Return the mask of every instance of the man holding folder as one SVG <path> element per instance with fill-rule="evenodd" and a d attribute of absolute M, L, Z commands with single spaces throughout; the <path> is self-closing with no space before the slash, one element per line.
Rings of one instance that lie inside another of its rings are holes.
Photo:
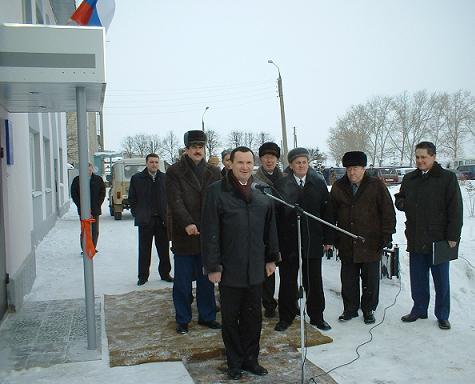
<path fill-rule="evenodd" d="M 395 204 L 397 209 L 406 212 L 406 224 L 407 250 L 410 254 L 410 278 L 412 299 L 414 303 L 411 312 L 400 319 L 404 322 L 413 322 L 419 319 L 426 319 L 430 299 L 429 278 L 429 269 L 433 278 L 435 290 L 435 314 L 438 320 L 439 328 L 446 330 L 451 328 L 449 320 L 450 304 L 449 261 L 457 257 L 456 251 L 460 238 L 463 221 L 463 209 L 461 193 L 455 173 L 443 169 L 436 161 L 436 146 L 430 142 L 420 142 L 416 147 L 415 152 L 417 169 L 405 175 L 401 185 L 400 192 L 395 195 Z"/>

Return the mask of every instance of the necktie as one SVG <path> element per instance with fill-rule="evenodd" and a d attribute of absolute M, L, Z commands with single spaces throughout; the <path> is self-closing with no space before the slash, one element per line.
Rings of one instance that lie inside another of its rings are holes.
<path fill-rule="evenodd" d="M 299 185 L 302 190 L 304 186 L 303 181 L 301 178 L 299 181 Z"/>
<path fill-rule="evenodd" d="M 358 185 L 356 184 L 352 184 L 352 189 L 353 195 L 356 195 L 358 189 Z"/>

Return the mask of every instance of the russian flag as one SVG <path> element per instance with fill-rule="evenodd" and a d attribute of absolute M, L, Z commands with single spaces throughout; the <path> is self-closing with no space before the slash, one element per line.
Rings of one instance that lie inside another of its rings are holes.
<path fill-rule="evenodd" d="M 113 18 L 115 10 L 115 0 L 83 0 L 82 2 L 73 14 L 70 19 L 80 26 L 102 26 L 107 30 Z"/>

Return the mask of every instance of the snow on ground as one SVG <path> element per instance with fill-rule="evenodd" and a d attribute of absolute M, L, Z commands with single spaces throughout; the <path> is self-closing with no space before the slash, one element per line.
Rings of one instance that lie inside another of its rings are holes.
<path fill-rule="evenodd" d="M 401 289 L 395 305 L 387 310 L 384 322 L 373 330 L 373 341 L 359 349 L 361 358 L 350 365 L 335 370 L 331 374 L 339 384 L 368 383 L 419 383 L 423 384 L 452 383 L 473 383 L 475 375 L 475 310 L 473 304 L 475 289 L 475 218 L 469 216 L 466 208 L 460 253 L 461 258 L 451 263 L 451 295 L 452 301 L 451 316 L 452 330 L 440 331 L 433 313 L 433 296 L 429 310 L 429 319 L 409 324 L 400 322 L 400 317 L 410 311 L 412 305 L 408 273 L 408 258 L 405 253 L 404 215 L 398 211 L 397 233 L 393 242 L 401 245 L 401 279 L 382 280 L 380 292 L 380 304 L 376 313 L 377 324 L 382 319 L 384 308 L 392 304 L 397 293 Z M 79 224 L 75 208 L 71 208 L 37 247 L 37 277 L 32 291 L 27 300 L 36 301 L 84 297 L 83 264 L 79 251 Z M 95 295 L 126 293 L 133 290 L 153 289 L 172 286 L 159 280 L 157 269 L 157 257 L 153 257 L 152 270 L 149 282 L 141 287 L 136 287 L 137 263 L 137 232 L 129 212 L 123 214 L 123 221 L 115 221 L 109 214 L 105 202 L 100 223 L 99 252 L 94 259 Z M 15 384 L 44 383 L 94 383 L 113 382 L 117 384 L 134 382 L 149 383 L 193 383 L 182 363 L 150 363 L 137 366 L 109 368 L 106 337 L 103 327 L 103 361 L 57 365 L 46 369 L 37 368 L 0 374 L 0 382 Z M 337 319 L 342 310 L 342 304 L 340 296 L 339 262 L 334 259 L 329 260 L 323 259 L 326 302 L 325 318 L 334 328 L 326 334 L 335 339 L 333 343 L 307 349 L 307 358 L 326 371 L 354 359 L 356 347 L 370 338 L 369 327 L 363 323 L 362 316 L 345 323 L 340 323 Z M 393 195 L 399 187 L 389 187 Z M 468 199 L 466 191 L 462 186 L 464 199 Z"/>

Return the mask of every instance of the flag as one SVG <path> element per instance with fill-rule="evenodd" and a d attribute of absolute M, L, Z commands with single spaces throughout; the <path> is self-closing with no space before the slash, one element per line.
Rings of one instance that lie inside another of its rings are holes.
<path fill-rule="evenodd" d="M 103 26 L 107 31 L 114 15 L 115 9 L 115 0 L 83 0 L 82 2 L 73 14 L 70 19 L 77 24 L 83 26 Z"/>

